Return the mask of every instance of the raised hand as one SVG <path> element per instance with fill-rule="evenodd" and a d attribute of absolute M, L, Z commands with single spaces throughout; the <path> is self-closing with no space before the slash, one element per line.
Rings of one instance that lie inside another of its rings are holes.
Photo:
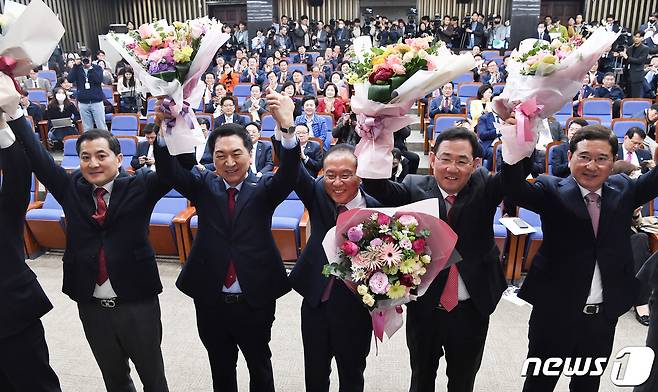
<path fill-rule="evenodd" d="M 294 116 L 293 116 L 295 105 L 291 98 L 284 93 L 282 94 L 269 89 L 266 97 L 269 109 L 280 128 L 286 129 L 294 125 Z"/>

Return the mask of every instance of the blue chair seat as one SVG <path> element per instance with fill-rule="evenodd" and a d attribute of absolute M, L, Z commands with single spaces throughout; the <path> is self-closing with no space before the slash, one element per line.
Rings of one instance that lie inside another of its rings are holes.
<path fill-rule="evenodd" d="M 173 220 L 175 216 L 174 214 L 164 213 L 159 213 L 153 212 L 151 215 L 150 224 L 165 225 L 171 225 Z"/>
<path fill-rule="evenodd" d="M 26 220 L 37 220 L 56 221 L 60 221 L 63 214 L 63 210 L 55 209 L 45 209 L 35 209 L 31 210 L 26 213 Z"/>
<path fill-rule="evenodd" d="M 504 225 L 499 224 L 495 224 L 493 225 L 494 237 L 507 237 L 507 230 Z"/>
<path fill-rule="evenodd" d="M 199 216 L 195 215 L 190 219 L 190 227 L 193 228 L 198 228 L 198 217 Z"/>
<path fill-rule="evenodd" d="M 290 217 L 276 216 L 272 216 L 272 229 L 291 229 L 297 232 L 299 223 L 300 220 L 298 218 Z"/>

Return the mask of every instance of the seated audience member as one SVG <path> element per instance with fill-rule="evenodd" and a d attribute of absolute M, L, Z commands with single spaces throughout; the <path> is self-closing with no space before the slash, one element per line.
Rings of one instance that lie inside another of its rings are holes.
<path fill-rule="evenodd" d="M 298 50 L 298 54 L 293 57 L 293 62 L 299 64 L 305 64 L 308 66 L 312 65 L 313 60 L 311 56 L 307 53 L 306 52 L 306 48 L 303 46 L 299 46 Z"/>
<path fill-rule="evenodd" d="M 311 136 L 319 138 L 323 140 L 323 150 L 328 150 L 331 145 L 331 135 L 328 130 L 325 121 L 317 115 L 316 111 L 317 103 L 317 99 L 312 96 L 307 96 L 302 99 L 303 114 L 295 118 L 295 124 L 306 124 L 310 131 Z"/>
<path fill-rule="evenodd" d="M 205 84 L 204 87 L 203 99 L 204 105 L 210 103 L 212 100 L 213 91 L 215 83 L 215 76 L 213 73 L 209 72 L 204 75 L 204 80 Z"/>
<path fill-rule="evenodd" d="M 470 115 L 474 123 L 477 124 L 482 114 L 487 113 L 492 111 L 491 105 L 492 103 L 493 91 L 492 86 L 487 84 L 482 84 L 478 89 L 476 99 L 470 102 Z"/>
<path fill-rule="evenodd" d="M 215 113 L 221 111 L 221 101 L 224 97 L 229 96 L 225 86 L 221 83 L 216 83 L 214 87 L 214 92 L 211 103 L 210 102 L 204 106 L 204 113 Z M 219 115 L 220 113 L 216 114 Z"/>
<path fill-rule="evenodd" d="M 219 80 L 220 83 L 223 84 L 228 92 L 232 93 L 235 85 L 239 84 L 239 79 L 240 77 L 239 72 L 234 71 L 233 66 L 229 63 L 225 63 L 224 68 L 224 72 L 220 75 Z"/>
<path fill-rule="evenodd" d="M 40 68 L 34 68 L 29 71 L 29 76 L 26 78 L 18 78 L 22 88 L 25 90 L 32 89 L 45 89 L 50 95 L 52 88 L 51 83 L 49 79 L 40 77 L 38 75 Z"/>
<path fill-rule="evenodd" d="M 540 21 L 537 25 L 537 32 L 533 34 L 532 38 L 549 42 L 551 42 L 550 36 L 543 21 Z"/>
<path fill-rule="evenodd" d="M 587 98 L 595 97 L 595 89 L 591 86 L 590 75 L 586 74 L 583 79 L 581 88 L 578 93 L 574 96 L 573 101 L 573 113 L 577 113 L 579 117 L 582 116 L 582 101 Z"/>
<path fill-rule="evenodd" d="M 567 133 L 567 141 L 551 148 L 552 154 L 551 158 L 552 174 L 555 176 L 564 178 L 569 176 L 571 174 L 569 166 L 568 154 L 569 148 L 569 142 L 577 130 L 589 124 L 586 120 L 577 118 L 571 121 Z"/>
<path fill-rule="evenodd" d="M 140 171 L 155 171 L 155 161 L 153 149 L 153 145 L 156 139 L 158 127 L 154 123 L 146 125 L 143 131 L 146 140 L 138 143 L 137 150 L 130 163 L 132 168 L 137 172 Z"/>
<path fill-rule="evenodd" d="M 274 168 L 274 164 L 272 156 L 272 145 L 267 142 L 260 141 L 260 125 L 254 121 L 245 126 L 246 129 L 251 139 L 253 146 L 251 153 L 250 169 L 257 177 L 261 177 L 263 174 L 272 172 Z"/>
<path fill-rule="evenodd" d="M 225 60 L 222 55 L 217 55 L 215 59 L 215 60 L 214 64 L 211 64 L 209 71 L 218 77 L 222 73 L 224 68 Z"/>
<path fill-rule="evenodd" d="M 205 147 L 207 143 L 209 135 L 212 129 L 210 122 L 207 118 L 197 118 L 198 121 L 204 136 L 204 143 L 200 145 L 195 147 L 195 159 L 197 163 L 195 166 L 198 170 L 202 171 L 206 169 L 205 166 L 200 163 L 204 157 Z"/>
<path fill-rule="evenodd" d="M 317 93 L 323 90 L 326 82 L 324 77 L 321 73 L 319 67 L 313 66 L 310 74 L 306 76 L 305 81 L 306 82 L 311 84 Z"/>
<path fill-rule="evenodd" d="M 282 83 L 279 83 L 278 77 L 275 71 L 271 71 L 266 74 L 266 80 L 263 84 L 262 86 L 262 90 L 266 93 L 268 89 L 272 91 L 281 92 L 283 85 Z"/>
<path fill-rule="evenodd" d="M 71 82 L 67 79 L 63 77 L 63 78 L 58 79 L 58 83 L 57 87 L 60 87 L 64 89 L 66 93 L 69 100 L 75 101 L 76 97 L 76 91 Z"/>
<path fill-rule="evenodd" d="M 416 174 L 420 161 L 420 156 L 417 154 L 408 150 L 406 143 L 406 139 L 411 135 L 411 128 L 407 126 L 401 129 L 394 133 L 394 147 L 399 149 L 403 157 L 405 157 L 408 162 L 408 168 L 409 174 Z"/>
<path fill-rule="evenodd" d="M 644 139 L 646 138 L 646 134 L 640 127 L 631 127 L 625 134 L 621 148 L 618 151 L 617 159 L 626 161 L 638 168 L 630 177 L 635 178 L 641 174 L 647 172 L 655 166 L 655 164 L 652 158 L 652 153 L 648 150 L 644 149 Z"/>
<path fill-rule="evenodd" d="M 644 72 L 645 72 L 643 83 L 643 95 L 645 98 L 649 98 L 653 99 L 656 98 L 656 89 L 658 82 L 658 56 L 652 56 L 649 64 L 645 66 Z"/>
<path fill-rule="evenodd" d="M 279 84 L 283 84 L 292 79 L 292 74 L 288 69 L 288 61 L 286 60 L 280 60 L 278 66 L 279 64 L 279 71 L 278 76 L 279 80 Z"/>
<path fill-rule="evenodd" d="M 481 81 L 481 77 L 486 71 L 486 65 L 483 58 L 481 54 L 478 54 L 473 56 L 475 60 L 475 66 L 471 71 L 473 75 L 473 81 L 475 82 L 479 82 Z"/>
<path fill-rule="evenodd" d="M 245 122 L 243 118 L 235 112 L 235 105 L 234 101 L 232 97 L 225 97 L 220 100 L 221 108 L 221 114 L 215 118 L 215 126 L 216 128 L 221 125 L 227 123 L 237 123 L 244 126 Z"/>
<path fill-rule="evenodd" d="M 322 113 L 331 114 L 336 122 L 345 111 L 345 103 L 341 98 L 337 96 L 338 90 L 335 84 L 331 83 L 326 83 L 324 90 L 324 97 L 318 99 L 318 113 Z"/>
<path fill-rule="evenodd" d="M 332 130 L 332 135 L 336 140 L 336 144 L 349 144 L 355 146 L 360 141 L 360 137 L 357 133 L 355 129 L 356 125 L 356 114 L 350 112 L 349 115 L 344 115 L 337 121 L 335 126 Z"/>
<path fill-rule="evenodd" d="M 458 114 L 462 112 L 460 98 L 454 95 L 454 86 L 452 82 L 446 82 L 441 89 L 441 96 L 438 96 L 430 102 L 430 109 L 429 113 L 430 119 L 433 119 L 436 114 Z"/>
<path fill-rule="evenodd" d="M 249 58 L 247 67 L 242 73 L 240 78 L 240 82 L 247 83 L 256 84 L 260 85 L 265 81 L 265 77 L 263 72 L 259 69 L 258 65 L 258 61 L 254 57 Z"/>
<path fill-rule="evenodd" d="M 309 83 L 304 82 L 303 74 L 300 70 L 295 70 L 292 74 L 292 81 L 294 85 L 295 91 L 295 95 L 304 96 L 315 96 L 316 93 L 312 85 Z"/>
<path fill-rule="evenodd" d="M 244 101 L 240 109 L 241 112 L 246 113 L 250 113 L 253 121 L 260 121 L 262 116 L 267 110 L 267 103 L 265 99 L 261 97 L 261 89 L 259 85 L 255 84 L 250 87 L 250 97 Z"/>
<path fill-rule="evenodd" d="M 621 100 L 624 99 L 624 93 L 622 89 L 615 82 L 615 77 L 613 73 L 606 73 L 603 79 L 602 85 L 598 87 L 595 91 L 595 96 L 599 98 L 610 98 L 613 102 L 613 118 L 619 118 L 620 106 Z"/>
<path fill-rule="evenodd" d="M 598 61 L 598 71 L 604 74 L 610 72 L 614 72 L 615 64 L 619 55 L 618 53 L 613 51 L 613 49 L 611 44 L 601 56 Z"/>
<path fill-rule="evenodd" d="M 69 100 L 63 88 L 60 87 L 55 89 L 53 98 L 49 101 L 44 118 L 48 120 L 48 143 L 54 148 L 59 149 L 63 147 L 63 140 L 65 136 L 77 134 L 76 122 L 81 118 L 78 110 L 74 103 Z M 70 124 L 56 124 L 52 122 L 59 119 L 71 119 Z"/>
<path fill-rule="evenodd" d="M 563 131 L 562 127 L 558 120 L 553 116 L 549 116 L 546 120 L 552 141 L 567 141 L 566 135 Z"/>
<path fill-rule="evenodd" d="M 492 170 L 493 158 L 493 145 L 495 140 L 500 137 L 500 135 L 497 130 L 495 124 L 501 122 L 501 120 L 494 112 L 486 112 L 481 115 L 478 121 L 476 129 L 479 141 L 482 147 L 483 153 L 483 164 L 488 170 Z"/>
<path fill-rule="evenodd" d="M 330 80 L 330 78 L 332 71 L 332 67 L 331 65 L 326 63 L 324 57 L 320 56 L 319 55 L 316 59 L 314 66 L 317 66 L 319 69 L 321 74 L 325 79 L 326 80 Z"/>
<path fill-rule="evenodd" d="M 658 121 L 658 104 L 652 104 L 649 108 L 645 109 L 640 112 L 634 114 L 632 117 L 633 118 L 645 119 L 647 126 L 647 135 L 651 140 L 650 147 L 655 150 L 656 135 L 655 132 L 656 124 Z"/>
<path fill-rule="evenodd" d="M 605 73 L 600 71 L 598 65 L 598 63 L 595 63 L 587 74 L 589 77 L 590 83 L 590 85 L 594 90 L 602 84 Z"/>
<path fill-rule="evenodd" d="M 401 151 L 397 148 L 393 148 L 392 151 L 393 159 L 392 168 L 392 172 L 390 180 L 396 182 L 401 183 L 409 172 L 408 165 L 408 161 L 402 156 Z"/>
<path fill-rule="evenodd" d="M 340 72 L 333 72 L 331 75 L 331 81 L 338 89 L 338 96 L 346 103 L 349 99 L 349 85 L 344 81 Z"/>
<path fill-rule="evenodd" d="M 486 64 L 486 72 L 482 75 L 480 79 L 482 83 L 487 84 L 493 85 L 497 83 L 505 83 L 506 79 L 505 75 L 500 72 L 498 65 L 493 59 Z"/>
<path fill-rule="evenodd" d="M 19 102 L 20 108 L 23 112 L 23 114 L 32 117 L 33 123 L 34 121 L 35 130 L 37 129 L 38 123 L 44 119 L 44 109 L 40 103 L 34 102 L 29 99 L 28 92 L 24 90 L 21 97 Z"/>
<path fill-rule="evenodd" d="M 303 165 L 310 175 L 316 178 L 322 167 L 323 149 L 318 142 L 309 139 L 309 129 L 306 123 L 301 123 L 295 126 L 295 134 L 299 140 L 301 151 L 301 158 Z"/>
<path fill-rule="evenodd" d="M 135 80 L 132 68 L 126 67 L 122 76 L 118 78 L 117 87 L 117 91 L 120 95 L 120 113 L 138 113 L 141 106 L 141 99 L 139 91 L 140 84 Z"/>
<path fill-rule="evenodd" d="M 292 98 L 295 105 L 294 116 L 296 118 L 301 115 L 303 111 L 302 98 L 298 96 L 295 96 L 294 84 L 292 81 L 288 81 L 283 85 L 282 90 L 283 92 Z"/>

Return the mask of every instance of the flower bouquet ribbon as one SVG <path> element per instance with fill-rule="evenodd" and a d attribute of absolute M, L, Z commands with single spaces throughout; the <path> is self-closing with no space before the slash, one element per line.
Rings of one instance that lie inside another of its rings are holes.
<path fill-rule="evenodd" d="M 171 154 L 175 155 L 194 152 L 196 147 L 204 144 L 204 137 L 192 108 L 198 107 L 203 96 L 204 86 L 200 79 L 218 50 L 231 36 L 222 32 L 222 24 L 213 19 L 204 17 L 184 22 L 174 22 L 170 24 L 165 20 L 141 25 L 137 30 L 127 34 L 111 34 L 108 41 L 133 68 L 135 77 L 141 82 L 145 90 L 157 97 L 166 97 L 163 103 L 163 111 L 173 116 L 171 120 L 163 123 L 161 133 Z"/>
<path fill-rule="evenodd" d="M 416 100 L 439 88 L 444 84 L 474 67 L 475 63 L 472 54 L 454 55 L 440 42 L 434 46 L 430 46 L 431 39 L 422 38 L 408 39 L 401 43 L 381 48 L 372 46 L 370 36 L 363 36 L 355 39 L 354 45 L 356 60 L 350 64 L 351 69 L 349 77 L 350 84 L 354 85 L 354 95 L 351 99 L 351 109 L 357 116 L 357 132 L 362 139 L 356 147 L 356 153 L 359 159 L 357 174 L 363 178 L 389 178 L 392 161 L 393 133 L 414 122 L 413 118 L 406 115 Z"/>
<path fill-rule="evenodd" d="M 20 87 L 15 80 L 15 77 L 28 75 L 31 69 L 47 62 L 65 31 L 63 26 L 55 13 L 41 0 L 34 0 L 27 6 L 11 1 L 5 1 L 4 13 L 0 15 L 0 26 L 2 33 L 0 40 L 0 109 L 11 112 L 17 108 L 20 98 Z"/>
<path fill-rule="evenodd" d="M 598 60 L 602 54 L 617 39 L 619 35 L 599 28 L 586 41 L 581 39 L 566 41 L 555 40 L 550 43 L 542 40 L 528 39 L 521 42 L 518 50 L 513 51 L 507 68 L 508 74 L 506 85 L 502 93 L 493 100 L 493 111 L 503 119 L 515 116 L 517 126 L 504 124 L 497 126 L 503 141 L 503 158 L 506 163 L 513 164 L 532 154 L 536 144 L 543 120 L 558 112 L 564 105 L 570 102 L 582 86 L 582 80 L 584 76 Z"/>
<path fill-rule="evenodd" d="M 457 260 L 451 257 L 458 237 L 447 224 L 439 219 L 438 199 L 429 199 L 396 208 L 353 209 L 341 214 L 335 227 L 328 231 L 323 241 L 323 247 L 329 263 L 324 266 L 323 274 L 340 278 L 361 300 L 370 311 L 374 335 L 380 342 L 385 334 L 390 338 L 403 324 L 402 305 L 422 296 L 442 269 L 449 267 Z"/>

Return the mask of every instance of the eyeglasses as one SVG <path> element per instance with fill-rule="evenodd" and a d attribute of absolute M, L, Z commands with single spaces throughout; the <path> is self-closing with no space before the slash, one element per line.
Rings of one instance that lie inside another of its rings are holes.
<path fill-rule="evenodd" d="M 337 175 L 333 173 L 328 173 L 324 175 L 325 179 L 331 182 L 335 182 L 339 177 L 341 181 L 347 181 L 351 179 L 356 174 L 352 173 L 344 173 L 340 175 Z"/>
<path fill-rule="evenodd" d="M 577 163 L 580 164 L 586 165 L 593 161 L 598 166 L 604 166 L 606 165 L 611 161 L 611 157 L 607 156 L 600 156 L 593 158 L 588 155 L 577 155 L 576 158 Z"/>
<path fill-rule="evenodd" d="M 439 165 L 444 166 L 448 166 L 453 165 L 460 169 L 465 168 L 472 164 L 473 161 L 468 159 L 462 158 L 455 160 L 447 158 L 438 158 Z"/>

